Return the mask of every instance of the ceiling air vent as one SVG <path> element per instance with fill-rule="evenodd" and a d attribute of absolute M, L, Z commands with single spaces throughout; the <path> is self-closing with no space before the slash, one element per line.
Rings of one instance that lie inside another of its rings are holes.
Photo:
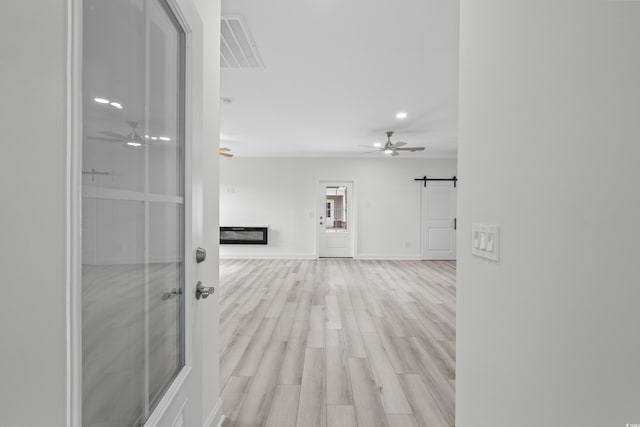
<path fill-rule="evenodd" d="M 244 21 L 241 16 L 222 16 L 221 21 L 221 52 L 220 63 L 222 68 L 260 68 L 264 67 L 262 61 Z"/>

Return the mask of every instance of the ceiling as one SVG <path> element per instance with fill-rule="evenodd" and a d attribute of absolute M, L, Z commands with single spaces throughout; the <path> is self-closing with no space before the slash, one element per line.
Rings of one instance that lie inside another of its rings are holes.
<path fill-rule="evenodd" d="M 230 99 L 231 103 L 221 103 L 221 145 L 228 147 L 238 156 L 333 157 L 386 156 L 380 152 L 365 154 L 373 143 L 386 141 L 385 130 L 395 130 L 392 142 L 403 141 L 410 145 L 427 145 L 425 152 L 403 152 L 401 157 L 453 158 L 457 153 L 458 34 L 459 8 L 457 0 L 385 0 L 373 2 L 362 0 L 222 0 L 222 15 L 242 15 L 264 64 L 264 68 L 250 69 L 221 68 L 221 97 Z M 408 113 L 406 119 L 395 118 L 400 111 Z"/>

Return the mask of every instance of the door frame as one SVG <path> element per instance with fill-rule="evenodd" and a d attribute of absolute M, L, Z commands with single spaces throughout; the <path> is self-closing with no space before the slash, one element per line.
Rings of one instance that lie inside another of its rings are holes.
<path fill-rule="evenodd" d="M 352 259 L 357 259 L 358 252 L 357 249 L 357 228 L 358 218 L 357 220 L 358 211 L 357 196 L 358 192 L 357 187 L 357 181 L 352 178 L 343 179 L 329 178 L 319 178 L 316 183 L 316 188 L 314 194 L 314 211 L 316 214 L 314 218 L 315 235 L 315 259 L 320 259 L 320 234 L 318 221 L 320 216 L 318 199 L 323 183 L 351 183 L 352 187 L 352 194 L 351 199 L 352 208 L 350 209 L 352 212 L 352 222 L 353 224 L 351 229 L 353 234 L 353 255 Z"/>
<path fill-rule="evenodd" d="M 65 209 L 66 243 L 65 261 L 66 267 L 65 300 L 66 312 L 66 418 L 68 427 L 82 427 L 82 297 L 81 293 L 82 277 L 82 122 L 82 61 L 83 11 L 82 0 L 66 0 L 67 31 L 66 36 L 66 108 L 65 121 L 67 154 L 65 183 L 66 195 Z M 201 348 L 198 344 L 202 332 L 200 316 L 192 317 L 197 303 L 194 296 L 196 272 L 192 249 L 202 241 L 202 224 L 202 195 L 194 196 L 192 190 L 195 186 L 202 189 L 202 177 L 195 183 L 191 173 L 196 168 L 202 174 L 202 167 L 193 163 L 198 161 L 192 154 L 194 146 L 202 150 L 202 104 L 198 89 L 202 89 L 203 79 L 201 67 L 202 61 L 203 31 L 201 18 L 192 0 L 165 0 L 185 33 L 185 152 L 190 154 L 185 156 L 184 235 L 185 255 L 185 326 L 185 364 L 150 415 L 144 427 L 154 427 L 160 422 L 163 415 L 172 404 L 190 406 L 187 418 L 187 425 L 196 425 L 190 417 L 196 415 L 198 425 L 203 405 L 189 399 L 186 403 L 174 402 L 174 398 L 192 372 L 194 361 L 200 367 Z M 200 396 L 202 390 L 192 390 Z M 201 381 L 196 388 L 201 389 Z"/>

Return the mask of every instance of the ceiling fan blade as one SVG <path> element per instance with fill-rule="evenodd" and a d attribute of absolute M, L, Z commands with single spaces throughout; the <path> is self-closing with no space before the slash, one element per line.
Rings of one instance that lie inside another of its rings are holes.
<path fill-rule="evenodd" d="M 220 157 L 221 156 L 228 157 L 234 157 L 234 155 L 230 153 L 224 152 L 219 152 Z"/>
<path fill-rule="evenodd" d="M 398 153 L 398 152 L 394 150 L 391 154 L 391 156 L 397 156 L 401 153 Z"/>
<path fill-rule="evenodd" d="M 405 147 L 401 148 L 396 148 L 396 150 L 403 151 L 409 151 L 413 152 L 418 151 L 424 151 L 425 149 L 425 147 Z"/>
<path fill-rule="evenodd" d="M 105 137 L 93 136 L 88 136 L 85 138 L 98 141 L 115 142 L 123 142 L 123 140 L 121 139 L 109 138 Z"/>
<path fill-rule="evenodd" d="M 395 142 L 397 143 L 393 143 L 392 146 L 396 148 L 399 147 L 406 145 L 406 143 L 404 142 Z"/>
<path fill-rule="evenodd" d="M 100 134 L 104 135 L 121 140 L 125 140 L 128 136 L 126 135 L 122 135 L 115 132 L 109 131 L 101 131 Z"/>
<path fill-rule="evenodd" d="M 221 147 L 220 146 L 219 151 L 230 151 L 230 148 L 225 147 Z"/>

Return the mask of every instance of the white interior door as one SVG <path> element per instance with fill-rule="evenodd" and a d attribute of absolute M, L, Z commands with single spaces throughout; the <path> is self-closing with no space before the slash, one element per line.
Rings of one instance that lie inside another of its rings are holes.
<path fill-rule="evenodd" d="M 353 182 L 321 181 L 318 192 L 318 248 L 319 257 L 337 257 L 354 258 L 354 238 L 353 205 Z"/>
<path fill-rule="evenodd" d="M 200 107 L 192 101 L 192 93 L 201 90 L 201 84 L 193 75 L 201 36 L 198 19 L 191 8 L 181 9 L 187 1 L 143 0 L 85 0 L 83 4 L 83 24 L 82 297 L 82 426 L 196 426 L 201 420 L 201 360 L 198 304 L 195 298 L 196 274 L 194 248 L 201 240 L 201 227 L 194 226 L 201 218 L 201 187 L 197 168 L 192 168 L 191 160 L 201 157 L 199 145 L 192 138 Z"/>
<path fill-rule="evenodd" d="M 429 260 L 456 260 L 456 200 L 456 188 L 453 182 L 447 181 L 429 181 L 422 189 L 422 259 Z"/>

